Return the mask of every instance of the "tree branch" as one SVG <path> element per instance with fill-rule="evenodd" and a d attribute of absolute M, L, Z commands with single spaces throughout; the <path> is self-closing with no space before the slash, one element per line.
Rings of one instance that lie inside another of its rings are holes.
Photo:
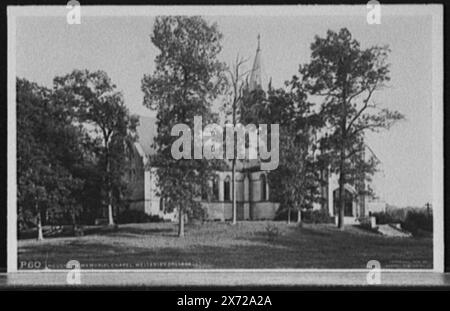
<path fill-rule="evenodd" d="M 376 81 L 372 89 L 369 90 L 369 94 L 368 95 L 364 101 L 364 105 L 360 110 L 352 119 L 349 123 L 348 128 L 347 126 L 346 130 L 350 130 L 351 127 L 354 123 L 369 106 L 369 101 L 373 93 L 376 89 L 377 85 L 377 83 Z M 348 102 L 350 103 L 350 99 Z"/>

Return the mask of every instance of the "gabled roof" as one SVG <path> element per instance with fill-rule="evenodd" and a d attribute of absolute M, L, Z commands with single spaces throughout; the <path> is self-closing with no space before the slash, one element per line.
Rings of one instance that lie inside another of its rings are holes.
<path fill-rule="evenodd" d="M 144 163 L 148 157 L 148 156 L 155 155 L 156 151 L 152 145 L 157 134 L 157 119 L 154 117 L 149 117 L 139 116 L 139 124 L 136 129 L 138 137 L 135 143 L 136 150 L 143 159 L 144 157 Z M 260 167 L 260 161 L 257 159 L 253 159 L 249 160 L 240 160 L 236 161 L 236 171 L 251 170 L 258 170 Z M 224 159 L 225 166 L 231 169 L 231 160 Z"/>

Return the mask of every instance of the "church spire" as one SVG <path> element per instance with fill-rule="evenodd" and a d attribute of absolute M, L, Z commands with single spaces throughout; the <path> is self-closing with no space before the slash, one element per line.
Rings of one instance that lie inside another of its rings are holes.
<path fill-rule="evenodd" d="M 262 88 L 262 79 L 261 58 L 260 38 L 260 34 L 258 34 L 257 39 L 258 41 L 256 53 L 253 65 L 250 76 L 249 91 L 253 91 L 259 88 Z"/>

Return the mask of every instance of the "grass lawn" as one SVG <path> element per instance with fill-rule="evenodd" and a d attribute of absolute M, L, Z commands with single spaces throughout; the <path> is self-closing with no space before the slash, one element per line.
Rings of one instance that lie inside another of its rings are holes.
<path fill-rule="evenodd" d="M 62 269 L 69 260 L 78 260 L 84 269 L 93 268 L 97 269 L 178 268 L 195 268 L 206 269 L 229 268 L 352 268 L 365 269 L 368 260 L 378 260 L 383 268 L 409 268 L 413 269 L 432 268 L 432 238 L 402 238 L 386 237 L 351 226 L 342 231 L 329 224 L 305 224 L 301 227 L 280 222 L 241 222 L 234 226 L 228 223 L 212 222 L 201 224 L 187 224 L 184 238 L 177 238 L 177 223 L 156 223 L 120 225 L 118 229 L 96 227 L 88 229 L 84 237 L 57 237 L 38 242 L 34 239 L 19 240 L 19 268 L 25 269 L 24 263 L 39 262 L 43 267 Z M 271 240 L 268 236 L 266 228 L 269 224 L 278 228 L 280 234 Z"/>

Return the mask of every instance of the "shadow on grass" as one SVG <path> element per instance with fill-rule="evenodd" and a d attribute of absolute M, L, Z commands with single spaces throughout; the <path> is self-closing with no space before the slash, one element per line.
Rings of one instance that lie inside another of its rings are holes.
<path fill-rule="evenodd" d="M 216 245 L 205 245 L 189 240 L 189 236 L 184 240 L 178 240 L 176 245 L 161 246 L 150 241 L 146 247 L 129 246 L 106 239 L 104 243 L 85 239 L 64 241 L 64 244 L 56 245 L 51 241 L 46 244 L 35 243 L 30 246 L 25 245 L 19 248 L 19 261 L 46 261 L 50 267 L 62 267 L 70 260 L 78 260 L 82 265 L 87 265 L 87 269 L 142 268 L 150 269 L 154 268 L 245 269 L 325 268 L 332 269 L 347 269 L 354 268 L 365 269 L 368 261 L 374 259 L 380 261 L 382 268 L 396 262 L 399 268 L 432 268 L 432 241 L 428 239 L 415 239 L 389 238 L 366 234 L 360 234 L 350 231 L 341 231 L 325 227 L 310 227 L 306 228 L 292 227 L 284 231 L 273 240 L 269 240 L 264 234 L 264 229 L 260 228 L 251 235 L 242 235 L 234 237 L 234 244 L 225 245 L 219 240 Z M 145 230 L 141 228 L 125 228 L 119 228 L 119 232 L 131 232 L 143 235 L 156 232 L 155 237 L 164 240 L 169 235 L 165 232 L 171 231 L 170 238 L 176 237 L 176 228 L 156 228 Z M 193 240 L 200 238 L 209 239 L 205 232 L 188 232 Z M 179 266 L 178 263 L 187 263 L 187 266 Z"/>
<path fill-rule="evenodd" d="M 432 240 L 428 238 L 419 239 L 413 238 L 398 238 L 386 237 L 376 234 L 361 234 L 355 233 L 356 228 L 342 231 L 334 228 L 306 228 L 296 227 L 272 240 L 263 235 L 255 235 L 251 237 L 241 238 L 256 244 L 265 244 L 267 248 L 272 248 L 273 252 L 267 249 L 260 254 L 270 253 L 275 262 L 290 263 L 292 268 L 326 268 L 341 269 L 354 268 L 365 269 L 368 261 L 373 260 L 378 260 L 382 266 L 396 268 L 408 268 L 427 269 L 432 268 Z M 281 258 L 277 259 L 277 254 L 281 254 Z"/>
<path fill-rule="evenodd" d="M 146 228 L 132 227 L 133 224 L 121 224 L 123 225 L 111 226 L 106 225 L 100 226 L 82 226 L 83 230 L 83 236 L 96 235 L 113 235 L 117 236 L 122 235 L 122 236 L 133 235 L 150 235 L 154 234 L 174 232 L 174 228 L 163 228 L 165 227 L 157 228 Z M 44 230 L 44 238 L 49 239 L 71 237 L 75 237 L 74 231 L 72 226 L 61 226 L 61 230 L 52 232 L 49 227 Z M 25 231 L 19 232 L 18 237 L 19 240 L 28 240 L 37 238 L 37 229 L 35 228 L 33 229 L 29 229 Z M 176 232 L 171 235 L 176 236 Z"/>
<path fill-rule="evenodd" d="M 129 234 L 134 235 L 149 235 L 163 233 L 171 232 L 174 230 L 171 228 L 140 228 L 132 227 L 124 225 L 120 225 L 117 227 L 113 227 L 107 226 L 103 227 L 86 229 L 85 231 L 85 235 L 97 235 L 101 234 L 118 235 L 125 235 Z"/>

